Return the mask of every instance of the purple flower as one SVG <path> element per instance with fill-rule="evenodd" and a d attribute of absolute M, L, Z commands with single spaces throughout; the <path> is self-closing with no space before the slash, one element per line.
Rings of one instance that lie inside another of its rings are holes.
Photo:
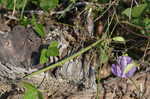
<path fill-rule="evenodd" d="M 132 59 L 130 58 L 132 57 L 126 56 L 119 56 L 117 60 L 117 63 L 116 64 L 112 64 L 112 73 L 117 76 L 123 78 L 125 78 L 133 76 L 133 75 L 137 69 L 137 67 L 132 65 L 136 65 L 132 63 L 134 63 Z"/>

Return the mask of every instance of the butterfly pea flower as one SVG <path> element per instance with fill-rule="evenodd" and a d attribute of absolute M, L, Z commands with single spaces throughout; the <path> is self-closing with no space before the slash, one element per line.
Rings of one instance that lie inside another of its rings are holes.
<path fill-rule="evenodd" d="M 137 69 L 137 65 L 136 67 L 137 64 L 133 61 L 131 57 L 127 56 L 119 56 L 117 60 L 117 63 L 116 64 L 112 64 L 112 68 L 110 69 L 112 69 L 112 73 L 117 76 L 123 78 L 127 78 L 133 76 Z"/>

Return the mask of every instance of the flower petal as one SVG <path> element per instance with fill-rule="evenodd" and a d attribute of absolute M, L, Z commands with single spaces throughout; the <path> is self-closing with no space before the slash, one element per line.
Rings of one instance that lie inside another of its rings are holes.
<path fill-rule="evenodd" d="M 112 68 L 111 69 L 113 74 L 117 76 L 117 69 L 115 64 L 112 64 Z"/>
<path fill-rule="evenodd" d="M 127 56 L 123 56 L 126 58 L 127 64 L 130 64 L 132 61 L 131 57 Z"/>
<path fill-rule="evenodd" d="M 132 69 L 132 66 L 131 69 L 129 71 L 125 72 L 124 71 L 127 67 L 127 66 L 133 62 L 132 58 L 128 56 L 120 56 L 119 58 L 118 56 L 117 63 L 116 64 L 112 64 L 112 68 L 110 69 L 112 69 L 112 73 L 117 76 L 123 78 L 125 78 L 133 76 L 133 75 L 137 69 L 136 65 L 135 67 L 134 65 Z"/>
<path fill-rule="evenodd" d="M 120 56 L 117 61 L 117 62 L 120 66 L 122 71 L 126 68 L 125 67 L 133 60 L 128 56 Z"/>
<path fill-rule="evenodd" d="M 122 76 L 122 72 L 119 65 L 113 64 L 112 65 L 112 73 L 117 76 L 121 77 Z"/>

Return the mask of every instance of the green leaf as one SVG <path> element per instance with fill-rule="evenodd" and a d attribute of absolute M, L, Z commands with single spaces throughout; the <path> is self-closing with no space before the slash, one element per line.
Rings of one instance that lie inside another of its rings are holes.
<path fill-rule="evenodd" d="M 46 35 L 44 26 L 41 24 L 37 24 L 35 16 L 33 14 L 32 18 L 31 23 L 33 26 L 33 28 L 40 37 L 45 37 L 45 35 Z"/>
<path fill-rule="evenodd" d="M 143 23 L 144 21 L 144 25 L 145 27 L 150 29 L 150 18 L 144 18 Z"/>
<path fill-rule="evenodd" d="M 37 99 L 38 93 L 37 95 L 37 91 L 27 90 L 26 90 L 24 94 L 24 95 L 23 99 Z"/>
<path fill-rule="evenodd" d="M 46 33 L 45 34 L 44 26 L 41 24 L 35 24 L 35 26 L 33 28 L 37 33 L 39 36 L 44 37 Z"/>
<path fill-rule="evenodd" d="M 50 45 L 48 46 L 51 47 L 58 47 L 58 42 L 56 41 L 52 41 Z"/>
<path fill-rule="evenodd" d="M 139 6 L 133 7 L 132 12 L 132 17 L 137 17 L 141 16 L 145 9 L 146 9 L 147 5 L 148 4 L 140 4 Z"/>
<path fill-rule="evenodd" d="M 26 26 L 32 23 L 30 21 L 27 17 L 24 16 L 21 20 L 20 18 L 20 24 L 24 26 Z"/>
<path fill-rule="evenodd" d="M 121 13 L 124 14 L 129 17 L 130 17 L 130 14 L 131 14 L 132 17 L 140 17 L 147 7 L 147 6 L 146 2 L 145 4 L 141 4 L 132 8 L 133 9 L 129 8 L 126 9 Z M 132 13 L 130 13 L 130 12 L 131 12 Z"/>
<path fill-rule="evenodd" d="M 35 15 L 32 15 L 31 23 L 32 25 L 36 25 L 36 20 Z"/>
<path fill-rule="evenodd" d="M 130 8 L 128 8 L 126 9 L 121 13 L 129 17 L 131 16 L 131 10 L 133 9 Z"/>
<path fill-rule="evenodd" d="M 56 41 L 52 41 L 48 48 L 49 49 L 42 49 L 40 59 L 40 64 L 43 64 L 47 62 L 48 61 L 48 57 L 53 56 L 58 56 L 59 54 L 59 49 L 57 48 L 58 46 L 58 42 Z"/>
<path fill-rule="evenodd" d="M 38 0 L 31 0 L 31 3 L 35 5 L 41 4 L 40 3 L 40 1 Z"/>
<path fill-rule="evenodd" d="M 144 27 L 146 28 L 143 28 L 147 31 L 150 31 L 150 18 L 144 18 L 144 22 L 143 20 L 144 24 Z M 144 34 L 147 36 L 150 36 L 150 32 L 148 32 Z"/>
<path fill-rule="evenodd" d="M 57 6 L 59 1 L 57 0 L 40 0 L 40 6 L 42 9 L 47 11 L 52 9 L 56 7 Z"/>
<path fill-rule="evenodd" d="M 16 0 L 16 8 L 18 9 L 23 8 L 24 5 L 26 0 Z M 13 1 L 14 1 L 15 0 L 13 0 Z M 26 6 L 26 5 L 25 4 L 25 6 Z"/>
<path fill-rule="evenodd" d="M 14 4 L 14 0 L 2 0 L 6 2 L 7 3 L 5 3 L 7 8 L 13 10 L 14 7 L 14 5 L 16 9 L 18 9 L 22 8 L 25 2 L 25 0 L 16 0 L 15 5 Z"/>
<path fill-rule="evenodd" d="M 38 99 L 44 99 L 43 95 L 39 90 L 38 93 Z"/>
<path fill-rule="evenodd" d="M 43 95 L 42 94 L 35 86 L 30 83 L 26 82 L 22 81 L 24 82 L 21 82 L 21 83 L 26 90 L 25 91 L 23 99 L 44 99 Z"/>
<path fill-rule="evenodd" d="M 125 43 L 125 39 L 124 38 L 120 36 L 115 36 L 117 37 L 113 37 L 112 40 L 119 42 L 121 42 Z"/>
<path fill-rule="evenodd" d="M 26 82 L 24 82 L 24 81 L 20 83 L 27 89 L 34 91 L 38 90 L 37 89 L 35 86 L 30 83 Z"/>
<path fill-rule="evenodd" d="M 49 49 L 48 50 L 47 56 L 59 56 L 59 52 L 58 48 L 54 47 L 52 47 Z"/>
<path fill-rule="evenodd" d="M 40 59 L 40 64 L 44 64 L 44 63 L 48 62 L 47 51 L 47 49 L 42 49 Z"/>
<path fill-rule="evenodd" d="M 59 56 L 59 55 L 58 42 L 56 41 L 52 41 L 48 48 L 47 55 L 48 56 Z"/>
<path fill-rule="evenodd" d="M 14 1 L 12 0 L 7 0 L 6 7 L 9 9 L 13 9 L 14 5 Z"/>

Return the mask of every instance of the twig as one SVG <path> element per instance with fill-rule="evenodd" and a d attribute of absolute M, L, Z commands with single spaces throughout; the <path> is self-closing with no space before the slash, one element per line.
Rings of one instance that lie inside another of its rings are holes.
<path fill-rule="evenodd" d="M 148 40 L 148 42 L 145 49 L 144 54 L 142 58 L 142 63 L 144 63 L 144 59 L 147 53 L 147 52 L 150 42 Z"/>
<path fill-rule="evenodd" d="M 107 9 L 98 17 L 94 20 L 94 22 L 98 21 L 107 11 L 111 8 L 116 1 L 116 0 L 111 3 L 109 3 L 109 5 Z"/>
<path fill-rule="evenodd" d="M 126 31 L 135 35 L 141 37 L 148 39 L 150 39 L 150 36 L 147 36 L 136 33 L 131 30 L 130 30 L 126 27 L 124 27 L 124 26 L 120 24 L 122 28 L 126 30 Z"/>
<path fill-rule="evenodd" d="M 126 24 L 136 28 L 140 30 L 144 29 L 144 28 L 131 23 L 127 21 L 121 21 L 120 23 Z"/>

